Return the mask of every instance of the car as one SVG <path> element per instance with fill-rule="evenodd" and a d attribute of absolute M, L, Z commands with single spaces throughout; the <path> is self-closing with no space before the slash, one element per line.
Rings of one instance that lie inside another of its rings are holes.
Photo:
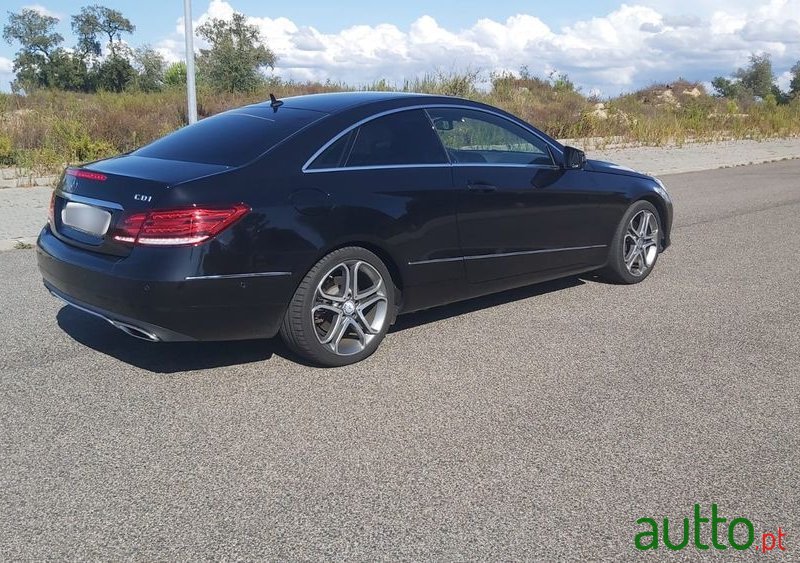
<path fill-rule="evenodd" d="M 563 145 L 526 122 L 496 107 L 460 98 L 408 93 L 348 92 L 277 98 L 207 117 L 129 153 L 66 169 L 53 193 L 48 220 L 37 240 L 37 260 L 46 288 L 65 303 L 99 317 L 132 336 L 155 342 L 281 338 L 304 361 L 323 366 L 342 366 L 365 359 L 376 350 L 398 315 L 535 283 L 596 271 L 613 283 L 634 284 L 646 279 L 669 244 L 674 206 L 659 179 L 610 163 L 587 159 L 581 150 Z"/>

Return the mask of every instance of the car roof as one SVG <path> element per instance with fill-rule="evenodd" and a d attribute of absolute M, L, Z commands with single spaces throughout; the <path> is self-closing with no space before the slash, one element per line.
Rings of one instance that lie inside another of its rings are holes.
<path fill-rule="evenodd" d="M 425 94 L 402 92 L 389 92 L 360 91 L 356 92 L 340 92 L 304 95 L 282 98 L 280 100 L 283 106 L 288 108 L 309 110 L 332 114 L 354 107 L 398 99 L 424 97 L 442 97 Z M 256 105 L 261 106 L 269 106 L 271 102 L 267 101 Z"/>

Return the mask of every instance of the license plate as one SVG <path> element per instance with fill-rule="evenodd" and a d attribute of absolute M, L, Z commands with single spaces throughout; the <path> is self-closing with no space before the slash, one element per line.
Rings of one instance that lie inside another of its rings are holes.
<path fill-rule="evenodd" d="M 97 236 L 103 236 L 107 231 L 109 227 L 111 219 L 111 213 L 105 210 L 92 206 L 76 202 L 68 201 L 62 211 L 62 223 L 68 226 L 89 234 Z"/>

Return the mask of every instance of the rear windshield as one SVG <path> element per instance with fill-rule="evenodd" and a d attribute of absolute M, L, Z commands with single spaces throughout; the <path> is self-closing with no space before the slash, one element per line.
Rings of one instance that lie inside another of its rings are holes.
<path fill-rule="evenodd" d="M 277 112 L 265 111 L 261 108 L 247 108 L 204 119 L 192 125 L 178 130 L 141 148 L 133 153 L 138 156 L 180 161 L 237 166 L 244 164 L 265 152 L 298 130 L 324 116 L 322 113 L 281 107 Z"/>

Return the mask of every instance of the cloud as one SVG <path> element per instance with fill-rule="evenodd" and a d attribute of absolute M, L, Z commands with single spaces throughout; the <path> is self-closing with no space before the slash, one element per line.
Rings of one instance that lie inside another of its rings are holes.
<path fill-rule="evenodd" d="M 29 9 L 35 11 L 44 16 L 48 16 L 56 18 L 60 20 L 63 19 L 63 15 L 59 13 L 50 10 L 44 6 L 37 4 L 33 4 L 29 5 L 26 5 L 21 8 L 25 9 Z"/>
<path fill-rule="evenodd" d="M 7 58 L 0 56 L 0 91 L 9 89 L 10 83 L 14 80 L 13 69 L 13 61 Z"/>
<path fill-rule="evenodd" d="M 393 24 L 357 25 L 326 34 L 309 25 L 284 18 L 273 18 L 256 13 L 247 13 L 248 21 L 258 27 L 267 44 L 279 55 L 275 73 L 283 78 L 341 81 L 363 85 L 382 78 L 397 83 L 439 70 L 479 70 L 485 73 L 527 66 L 531 72 L 542 75 L 555 70 L 566 73 L 586 91 L 599 90 L 606 96 L 658 81 L 670 81 L 679 76 L 704 81 L 716 75 L 725 74 L 746 63 L 750 52 L 770 52 L 779 74 L 800 58 L 800 0 L 771 0 L 760 2 L 732 0 L 640 0 L 641 4 L 623 5 L 604 16 L 580 20 L 555 30 L 533 15 L 519 14 L 502 21 L 482 18 L 466 29 L 452 29 L 425 14 L 403 29 Z M 183 57 L 183 21 L 177 21 L 175 34 L 155 45 L 170 61 Z M 206 10 L 194 21 L 196 27 L 212 18 L 231 18 L 236 6 L 225 0 L 211 0 Z"/>

